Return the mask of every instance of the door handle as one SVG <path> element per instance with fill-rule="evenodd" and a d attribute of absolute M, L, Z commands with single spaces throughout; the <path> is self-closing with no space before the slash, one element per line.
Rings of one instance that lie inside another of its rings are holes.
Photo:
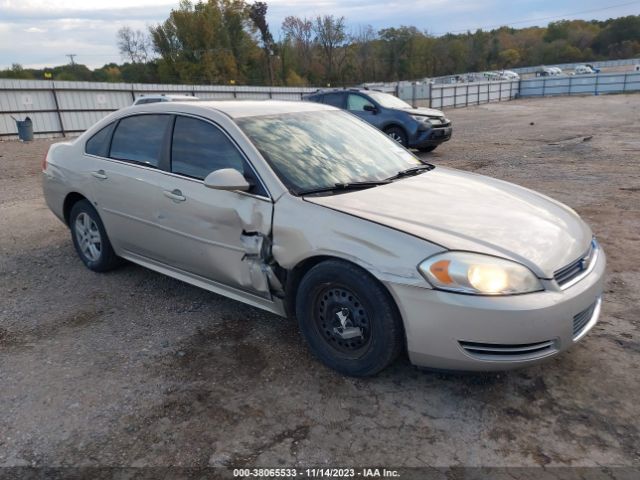
<path fill-rule="evenodd" d="M 182 202 L 186 200 L 186 197 L 182 195 L 182 194 L 181 190 L 175 189 L 172 191 L 164 190 L 163 192 L 165 196 L 177 202 Z"/>
<path fill-rule="evenodd" d="M 97 171 L 91 172 L 91 175 L 101 180 L 104 180 L 108 178 L 108 176 L 106 175 L 104 170 L 99 170 Z"/>

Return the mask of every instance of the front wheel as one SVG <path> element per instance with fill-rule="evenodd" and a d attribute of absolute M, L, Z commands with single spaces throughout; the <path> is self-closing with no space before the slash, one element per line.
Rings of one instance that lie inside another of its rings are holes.
<path fill-rule="evenodd" d="M 399 127 L 390 127 L 384 130 L 384 134 L 385 133 L 392 139 L 406 148 L 408 144 L 407 136 L 403 129 Z"/>
<path fill-rule="evenodd" d="M 104 272 L 112 269 L 120 265 L 121 260 L 115 253 L 107 236 L 106 231 L 97 212 L 88 200 L 81 200 L 74 204 L 70 212 L 69 221 L 73 243 L 76 250 L 83 263 L 90 269 L 97 272 Z"/>
<path fill-rule="evenodd" d="M 296 296 L 296 314 L 301 331 L 314 355 L 327 366 L 343 374 L 351 376 L 368 376 L 376 374 L 391 364 L 397 357 L 404 345 L 404 336 L 401 320 L 392 298 L 380 283 L 360 268 L 339 260 L 330 260 L 319 264 L 312 268 L 301 281 Z"/>

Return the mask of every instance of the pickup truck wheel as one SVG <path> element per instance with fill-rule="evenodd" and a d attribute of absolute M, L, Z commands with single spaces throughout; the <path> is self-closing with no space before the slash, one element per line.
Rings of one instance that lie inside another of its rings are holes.
<path fill-rule="evenodd" d="M 302 279 L 296 295 L 296 314 L 301 331 L 314 355 L 327 366 L 343 374 L 351 376 L 366 376 L 375 375 L 393 362 L 404 346 L 404 336 L 401 320 L 396 307 L 389 294 L 379 282 L 357 266 L 338 260 L 329 260 L 316 265 Z"/>
<path fill-rule="evenodd" d="M 430 146 L 420 147 L 417 149 L 421 152 L 430 152 L 436 149 L 437 147 L 437 145 L 434 145 Z"/>
<path fill-rule="evenodd" d="M 121 264 L 121 260 L 115 253 L 111 245 L 103 225 L 97 212 L 88 200 L 80 200 L 73 205 L 69 217 L 69 225 L 71 232 L 73 243 L 77 253 L 85 265 L 90 269 L 97 272 L 104 272 L 113 269 Z"/>
<path fill-rule="evenodd" d="M 384 130 L 384 134 L 385 133 L 391 138 L 406 148 L 408 144 L 407 136 L 403 129 L 399 127 L 390 127 Z"/>

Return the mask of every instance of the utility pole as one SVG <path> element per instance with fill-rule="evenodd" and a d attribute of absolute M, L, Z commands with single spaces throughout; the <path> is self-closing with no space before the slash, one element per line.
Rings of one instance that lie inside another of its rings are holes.
<path fill-rule="evenodd" d="M 69 57 L 71 66 L 74 66 L 75 64 L 74 57 L 78 55 L 76 54 L 68 54 L 65 56 Z"/>

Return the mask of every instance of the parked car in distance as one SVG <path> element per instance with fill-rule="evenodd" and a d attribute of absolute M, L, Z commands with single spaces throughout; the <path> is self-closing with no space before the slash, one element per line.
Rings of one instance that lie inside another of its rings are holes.
<path fill-rule="evenodd" d="M 415 108 L 404 101 L 393 95 L 375 90 L 355 88 L 351 89 L 340 89 L 324 90 L 305 96 L 304 100 L 330 105 L 338 108 L 345 109 L 379 129 L 404 147 L 413 148 L 428 152 L 450 139 L 452 134 L 452 122 L 446 118 L 442 111 L 428 108 Z"/>
<path fill-rule="evenodd" d="M 563 75 L 563 70 L 558 67 L 547 67 L 543 66 L 536 72 L 536 76 L 540 77 L 553 76 L 558 76 Z"/>
<path fill-rule="evenodd" d="M 500 180 L 427 164 L 371 126 L 334 107 L 311 102 L 255 101 L 162 102 L 129 107 L 110 114 L 76 139 L 52 145 L 43 162 L 43 190 L 49 209 L 69 227 L 76 252 L 88 268 L 99 273 L 115 268 L 125 259 L 172 277 L 280 315 L 294 315 L 311 351 L 326 365 L 348 375 L 361 376 L 378 373 L 405 350 L 414 365 L 453 370 L 495 370 L 526 366 L 556 355 L 578 342 L 598 322 L 606 257 L 588 226 L 573 210 L 545 196 Z"/>
<path fill-rule="evenodd" d="M 503 70 L 499 72 L 500 78 L 500 80 L 518 80 L 520 79 L 520 75 L 513 71 L 507 70 Z"/>
<path fill-rule="evenodd" d="M 596 67 L 591 64 L 586 64 L 586 66 L 592 70 L 593 70 L 594 73 L 600 73 L 601 71 L 602 70 L 598 67 Z"/>
<path fill-rule="evenodd" d="M 575 75 L 592 74 L 597 73 L 587 65 L 579 65 L 575 67 L 574 71 Z"/>
<path fill-rule="evenodd" d="M 142 95 L 136 99 L 133 103 L 133 105 L 140 105 L 145 104 L 162 102 L 181 101 L 196 101 L 200 99 L 196 96 L 182 95 L 176 95 L 154 94 L 148 95 Z"/>

